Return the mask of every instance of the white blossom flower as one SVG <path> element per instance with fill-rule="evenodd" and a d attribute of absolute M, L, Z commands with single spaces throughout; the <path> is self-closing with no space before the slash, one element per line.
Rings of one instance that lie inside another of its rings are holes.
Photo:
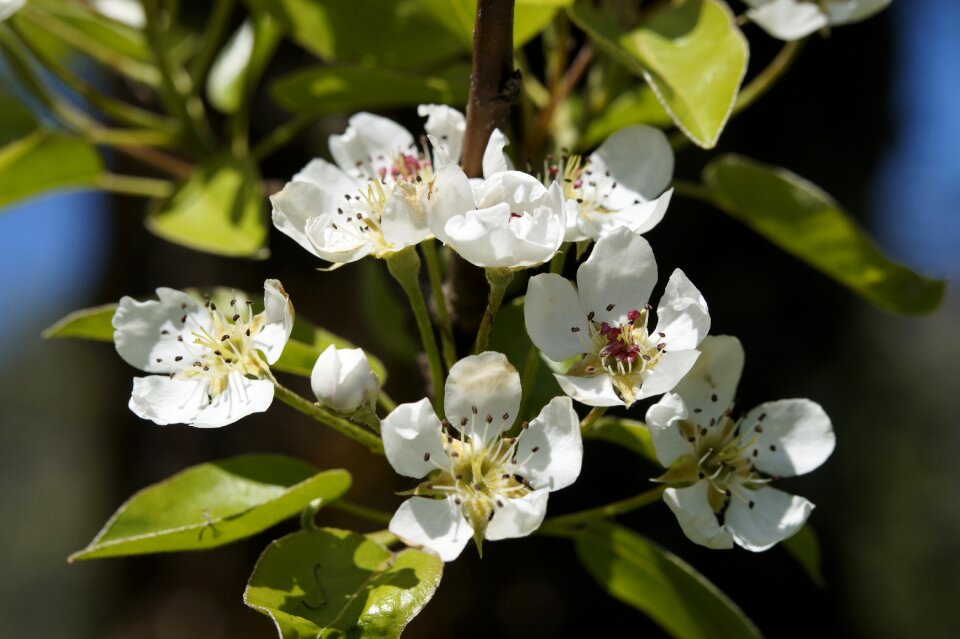
<path fill-rule="evenodd" d="M 264 285 L 264 312 L 254 315 L 251 300 L 233 299 L 223 309 L 207 298 L 203 303 L 181 291 L 168 288 L 157 288 L 158 300 L 139 302 L 129 297 L 123 297 L 113 318 L 114 340 L 118 353 L 129 364 L 154 375 L 135 379 L 129 407 L 139 416 L 159 424 L 184 423 L 199 427 L 218 427 L 232 423 L 251 413 L 265 411 L 273 401 L 274 387 L 268 366 L 279 358 L 293 326 L 293 308 L 279 280 L 267 280 Z"/>
<path fill-rule="evenodd" d="M 799 39 L 825 27 L 842 25 L 861 21 L 879 12 L 888 6 L 892 0 L 744 0 L 751 8 L 746 12 L 749 18 L 774 37 L 787 41 Z"/>
<path fill-rule="evenodd" d="M 652 307 L 647 303 L 657 280 L 657 267 L 652 250 L 646 240 L 622 227 L 598 240 L 591 255 L 578 269 L 576 285 L 557 274 L 541 274 L 530 279 L 524 305 L 525 325 L 531 339 L 548 359 L 560 363 L 582 355 L 564 374 L 555 374 L 561 388 L 579 402 L 593 406 L 632 405 L 635 401 L 670 391 L 691 368 L 699 355 L 696 348 L 709 331 L 710 319 L 706 303 L 699 291 L 679 268 L 672 273 L 657 309 L 657 329 L 648 329 Z"/>
<path fill-rule="evenodd" d="M 657 225 L 664 216 L 672 194 L 672 189 L 666 190 L 673 176 L 674 155 L 666 136 L 657 128 L 641 125 L 621 129 L 606 139 L 601 146 L 584 161 L 578 156 L 564 156 L 558 164 L 547 166 L 547 178 L 561 179 L 566 200 L 567 222 L 565 241 L 596 240 L 616 228 L 626 228 L 640 235 Z"/>
<path fill-rule="evenodd" d="M 421 105 L 418 112 L 427 118 L 425 129 L 433 142 L 434 158 L 418 146 L 410 132 L 389 119 L 367 113 L 359 113 L 351 117 L 346 132 L 329 138 L 329 147 L 336 165 L 321 159 L 314 159 L 279 192 L 271 197 L 274 225 L 317 257 L 338 264 L 356 261 L 367 255 L 382 258 L 430 237 L 421 202 L 437 166 L 455 164 L 461 151 L 465 119 L 457 110 L 441 105 Z M 506 140 L 497 132 L 491 138 L 485 157 L 491 169 L 505 167 L 502 150 Z"/>
<path fill-rule="evenodd" d="M 0 0 L 0 22 L 5 20 L 21 9 L 25 4 L 27 0 Z"/>
<path fill-rule="evenodd" d="M 580 473 L 583 450 L 578 418 L 568 397 L 557 397 L 550 401 L 533 421 L 523 424 L 518 437 L 507 435 L 520 405 L 521 387 L 518 373 L 501 353 L 486 352 L 458 361 L 451 369 L 445 388 L 446 420 L 440 421 L 427 399 L 398 406 L 382 423 L 382 436 L 388 461 L 399 474 L 414 478 L 425 478 L 410 498 L 401 505 L 389 524 L 390 531 L 413 544 L 425 546 L 446 561 L 456 559 L 472 536 L 479 550 L 483 539 L 494 540 L 525 536 L 537 529 L 545 516 L 548 493 L 571 485 Z"/>
<path fill-rule="evenodd" d="M 311 375 L 311 383 L 312 389 L 320 404 L 346 414 L 352 413 L 362 409 L 372 410 L 379 394 L 380 382 L 372 370 L 363 349 L 340 349 L 331 344 L 317 359 Z"/>
<path fill-rule="evenodd" d="M 691 372 L 676 388 L 648 410 L 646 418 L 658 459 L 669 470 L 661 479 L 672 486 L 665 490 L 663 499 L 677 517 L 685 534 L 696 543 L 713 548 L 729 548 L 735 544 L 752 551 L 763 551 L 799 531 L 814 507 L 809 501 L 768 486 L 772 478 L 804 474 L 817 468 L 830 456 L 836 443 L 830 419 L 819 405 L 807 399 L 790 399 L 763 403 L 737 419 L 733 413 L 734 394 L 743 369 L 744 355 L 740 341 L 730 335 L 705 338 L 701 346 L 702 355 Z"/>
<path fill-rule="evenodd" d="M 503 269 L 513 269 L 535 266 L 550 260 L 563 241 L 565 218 L 562 188 L 555 182 L 548 188 L 530 174 L 512 170 L 500 171 L 481 181 L 471 181 L 459 166 L 451 164 L 439 170 L 430 186 L 426 205 L 427 221 L 435 236 L 449 246 L 466 260 L 480 267 Z"/>

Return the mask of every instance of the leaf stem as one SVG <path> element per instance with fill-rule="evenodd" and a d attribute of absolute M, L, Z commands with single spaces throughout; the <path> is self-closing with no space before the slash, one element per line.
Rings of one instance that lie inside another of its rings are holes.
<path fill-rule="evenodd" d="M 605 413 L 607 411 L 607 407 L 603 406 L 599 406 L 593 408 L 581 422 L 580 425 L 581 434 L 584 434 L 591 430 L 594 425 Z"/>
<path fill-rule="evenodd" d="M 594 519 L 611 517 L 622 514 L 641 508 L 659 501 L 666 486 L 657 486 L 657 487 L 631 497 L 601 506 L 565 515 L 548 519 L 543 523 L 540 529 L 544 534 L 550 534 L 582 524 L 586 523 Z"/>
<path fill-rule="evenodd" d="M 256 161 L 261 161 L 285 145 L 311 125 L 317 118 L 314 114 L 305 113 L 296 116 L 276 128 L 254 145 L 251 154 Z"/>
<path fill-rule="evenodd" d="M 194 86 L 201 86 L 205 80 L 214 60 L 224 41 L 224 35 L 230 22 L 229 18 L 233 11 L 235 0 L 216 0 L 207 15 L 206 22 L 207 26 L 202 37 L 202 48 L 192 61 L 189 70 L 191 80 Z"/>
<path fill-rule="evenodd" d="M 112 193 L 153 198 L 166 198 L 173 194 L 175 187 L 173 183 L 167 180 L 152 178 L 104 173 L 97 178 L 97 186 L 101 189 Z"/>
<path fill-rule="evenodd" d="M 435 240 L 429 239 L 419 243 L 426 263 L 441 341 L 444 359 L 448 368 L 457 362 L 457 358 L 449 312 L 446 298 L 444 294 L 442 275 L 436 249 Z"/>
<path fill-rule="evenodd" d="M 773 87 L 790 68 L 800 53 L 806 40 L 806 38 L 785 43 L 773 60 L 745 87 L 740 91 L 733 109 L 733 114 L 737 114 L 751 105 Z"/>
<path fill-rule="evenodd" d="M 372 452 L 383 455 L 384 451 L 382 441 L 374 434 L 341 417 L 333 414 L 324 408 L 312 403 L 273 379 L 275 387 L 275 396 L 285 403 L 304 414 L 365 446 Z"/>
<path fill-rule="evenodd" d="M 422 342 L 429 364 L 433 389 L 434 407 L 439 417 L 444 418 L 443 403 L 443 368 L 428 310 L 420 287 L 419 276 L 421 262 L 415 248 L 411 246 L 390 255 L 386 260 L 389 271 L 405 292 L 414 314 Z"/>
<path fill-rule="evenodd" d="M 507 288 L 513 277 L 513 271 L 499 269 L 487 268 L 485 271 L 490 290 L 486 309 L 478 331 L 474 348 L 474 353 L 478 354 L 486 350 L 493 324 L 501 306 Z"/>
<path fill-rule="evenodd" d="M 350 514 L 367 520 L 376 523 L 388 524 L 392 520 L 392 515 L 388 513 L 343 500 L 338 500 L 325 504 L 328 508 Z"/>

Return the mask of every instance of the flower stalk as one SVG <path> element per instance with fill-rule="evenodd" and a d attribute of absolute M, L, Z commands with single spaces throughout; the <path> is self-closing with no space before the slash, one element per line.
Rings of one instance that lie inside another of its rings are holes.
<path fill-rule="evenodd" d="M 489 285 L 489 293 L 487 306 L 475 341 L 474 353 L 478 354 L 486 350 L 488 345 L 493 323 L 501 307 L 506 290 L 513 278 L 513 272 L 506 270 L 490 268 L 485 269 L 486 279 Z"/>
<path fill-rule="evenodd" d="M 343 418 L 334 415 L 325 409 L 309 401 L 293 391 L 274 381 L 275 387 L 275 397 L 318 422 L 335 430 L 345 436 L 365 446 L 372 452 L 383 455 L 383 446 L 381 440 L 375 434 L 360 427 Z"/>

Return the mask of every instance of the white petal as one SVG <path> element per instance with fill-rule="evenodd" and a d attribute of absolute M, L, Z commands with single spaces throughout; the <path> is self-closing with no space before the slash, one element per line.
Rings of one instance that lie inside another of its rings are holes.
<path fill-rule="evenodd" d="M 292 181 L 301 181 L 310 183 L 334 195 L 338 202 L 346 194 L 355 195 L 362 190 L 362 184 L 342 171 L 339 167 L 320 158 L 314 158 L 302 170 L 293 176 Z"/>
<path fill-rule="evenodd" d="M 129 297 L 122 298 L 112 320 L 114 330 L 114 341 L 118 354 L 129 364 L 147 372 L 160 373 L 178 372 L 189 366 L 193 360 L 191 348 L 194 331 L 212 330 L 210 316 L 199 302 L 182 291 L 166 288 L 158 288 L 156 292 L 159 299 L 140 302 Z M 175 361 L 176 356 L 183 358 L 179 363 Z M 176 340 L 178 335 L 182 337 L 183 341 Z"/>
<path fill-rule="evenodd" d="M 207 381 L 200 379 L 172 379 L 167 376 L 156 375 L 134 379 L 133 389 L 128 407 L 139 417 L 161 425 L 178 423 L 189 424 L 196 418 L 207 401 Z"/>
<path fill-rule="evenodd" d="M 645 419 L 658 460 L 663 467 L 668 468 L 678 459 L 684 456 L 694 454 L 694 449 L 690 442 L 680 432 L 677 422 L 688 419 L 689 415 L 688 410 L 682 399 L 676 394 L 668 393 L 655 404 L 648 409 Z"/>
<path fill-rule="evenodd" d="M 319 217 L 329 220 L 331 213 L 336 207 L 327 192 L 312 182 L 304 180 L 295 180 L 290 182 L 279 192 L 270 197 L 272 208 L 272 220 L 275 227 L 313 254 L 320 258 L 320 254 L 308 236 L 306 230 L 311 221 Z"/>
<path fill-rule="evenodd" d="M 636 234 L 642 234 L 652 229 L 663 219 L 672 197 L 673 189 L 669 189 L 659 197 L 653 200 L 630 205 L 617 211 L 605 211 L 581 212 L 576 219 L 579 231 L 584 237 L 589 237 L 595 240 L 609 234 L 619 228 L 625 228 Z M 574 234 L 568 227 L 568 235 L 565 241 L 571 241 Z"/>
<path fill-rule="evenodd" d="M 754 464 L 762 472 L 777 476 L 791 476 L 807 473 L 819 467 L 833 452 L 835 445 L 835 437 L 830 419 L 820 405 L 806 399 L 791 399 L 764 403 L 750 411 L 743 421 L 742 429 L 752 437 L 757 437 L 754 446 L 757 451 Z"/>
<path fill-rule="evenodd" d="M 645 239 L 625 229 L 617 229 L 609 235 L 598 240 L 589 258 L 580 266 L 577 276 L 578 289 L 584 310 L 595 313 L 596 321 L 606 321 L 618 324 L 626 323 L 628 311 L 643 309 L 657 280 L 657 267 L 651 247 Z M 611 311 L 606 309 L 612 305 Z"/>
<path fill-rule="evenodd" d="M 533 343 L 551 360 L 561 362 L 591 350 L 586 313 L 583 309 L 575 286 L 569 281 L 557 274 L 548 273 L 537 275 L 529 280 L 524 306 L 525 327 Z"/>
<path fill-rule="evenodd" d="M 435 138 L 441 148 L 448 157 L 455 161 L 460 158 L 466 124 L 465 116 L 456 109 L 443 105 L 426 104 L 419 105 L 417 111 L 419 116 L 428 118 L 423 126 L 427 134 Z"/>
<path fill-rule="evenodd" d="M 656 396 L 674 389 L 677 385 L 692 369 L 700 356 L 700 352 L 696 350 L 686 350 L 663 353 L 660 360 L 654 369 L 644 376 L 641 388 L 636 398 L 638 400 Z"/>
<path fill-rule="evenodd" d="M 372 253 L 375 248 L 374 244 L 364 235 L 348 224 L 337 226 L 333 216 L 325 215 L 314 217 L 309 220 L 306 227 L 306 235 L 316 255 L 325 260 L 335 263 L 348 263 L 356 261 Z"/>
<path fill-rule="evenodd" d="M 369 168 L 372 161 L 380 156 L 391 157 L 402 151 L 409 153 L 415 139 L 404 127 L 386 118 L 368 113 L 361 112 L 354 115 L 349 119 L 349 126 L 342 135 L 331 135 L 329 139 L 329 149 L 337 165 L 346 172 L 355 170 L 358 164 Z"/>
<path fill-rule="evenodd" d="M 659 129 L 649 126 L 637 125 L 621 129 L 606 139 L 590 159 L 594 172 L 604 174 L 609 170 L 609 176 L 618 186 L 611 190 L 608 199 L 613 198 L 615 209 L 629 204 L 639 195 L 645 200 L 653 200 L 665 190 L 673 177 L 674 157 L 673 151 L 664 133 Z"/>
<path fill-rule="evenodd" d="M 443 168 L 438 171 L 430 189 L 426 206 L 426 218 L 428 227 L 436 237 L 448 245 L 451 240 L 445 231 L 446 225 L 451 218 L 464 214 L 468 211 L 476 208 L 473 189 L 468 178 L 459 166 L 452 164 Z"/>
<path fill-rule="evenodd" d="M 539 528 L 545 516 L 549 494 L 547 490 L 536 490 L 520 498 L 503 498 L 495 505 L 494 516 L 489 522 L 485 531 L 485 538 L 492 541 L 504 539 L 521 537 L 529 535 Z"/>
<path fill-rule="evenodd" d="M 583 377 L 568 375 L 555 374 L 555 378 L 563 391 L 575 400 L 583 404 L 591 406 L 623 406 L 624 403 L 615 392 L 613 384 L 609 376 L 605 374 L 598 375 L 594 377 Z"/>
<path fill-rule="evenodd" d="M 503 149 L 510 144 L 505 135 L 498 129 L 494 129 L 491 134 L 486 147 L 482 159 L 482 171 L 484 178 L 488 178 L 499 172 L 513 170 L 512 164 Z"/>
<path fill-rule="evenodd" d="M 204 407 L 190 425 L 198 427 L 210 428 L 224 426 L 235 422 L 249 414 L 266 411 L 271 404 L 274 396 L 274 384 L 267 380 L 254 380 L 248 379 L 238 372 L 230 372 L 227 389 L 212 400 L 209 404 Z"/>
<path fill-rule="evenodd" d="M 798 39 L 808 35 L 827 25 L 828 21 L 826 15 L 820 7 L 818 3 L 794 0 L 773 0 L 747 11 L 747 16 L 771 35 L 779 39 L 788 41 Z"/>
<path fill-rule="evenodd" d="M 710 548 L 719 549 L 733 548 L 733 539 L 729 531 L 720 525 L 708 502 L 707 492 L 710 488 L 708 482 L 700 481 L 692 486 L 685 488 L 669 488 L 664 491 L 663 500 L 675 515 L 684 533 L 691 541 Z"/>
<path fill-rule="evenodd" d="M 518 461 L 515 472 L 539 489 L 554 491 L 571 485 L 580 474 L 583 454 L 583 445 L 580 430 L 580 422 L 569 397 L 555 397 L 543 408 L 539 414 L 520 435 L 515 457 Z"/>
<path fill-rule="evenodd" d="M 342 413 L 351 413 L 363 407 L 371 408 L 375 402 L 379 389 L 379 384 L 362 349 L 339 349 L 331 344 L 319 357 L 312 370 L 311 381 L 312 390 L 320 403 Z"/>
<path fill-rule="evenodd" d="M 420 545 L 436 554 L 445 562 L 455 560 L 472 537 L 473 530 L 452 498 L 437 500 L 419 497 L 413 497 L 402 503 L 390 521 L 389 531 L 413 545 Z"/>
<path fill-rule="evenodd" d="M 680 269 L 676 269 L 669 279 L 657 309 L 658 325 L 656 331 L 666 333 L 662 339 L 667 345 L 667 351 L 675 351 L 695 349 L 710 331 L 710 318 L 706 302 L 700 292 Z"/>
<path fill-rule="evenodd" d="M 496 352 L 489 351 L 462 359 L 451 367 L 445 385 L 444 408 L 448 420 L 456 427 L 474 439 L 478 439 L 484 445 L 511 426 L 519 409 L 521 394 L 520 376 L 504 355 Z"/>
<path fill-rule="evenodd" d="M 381 220 L 381 226 L 384 238 L 395 250 L 414 245 L 430 236 L 430 232 L 426 225 L 426 219 L 416 198 L 415 188 L 411 193 L 406 192 L 409 187 L 405 184 L 398 184 L 388 198 L 383 210 Z"/>
<path fill-rule="evenodd" d="M 693 367 L 673 391 L 684 399 L 685 404 L 691 409 L 701 408 L 704 413 L 714 415 L 722 412 L 732 405 L 736 390 L 744 366 L 744 351 L 738 339 L 732 336 L 709 336 L 704 339 L 699 348 L 701 354 Z"/>
<path fill-rule="evenodd" d="M 437 467 L 434 462 L 446 463 L 447 456 L 443 446 L 441 424 L 428 399 L 423 399 L 418 402 L 398 405 L 381 423 L 381 434 L 387 459 L 396 472 L 407 477 L 418 478 L 423 477 Z"/>
<path fill-rule="evenodd" d="M 93 0 L 93 7 L 99 13 L 111 19 L 135 29 L 142 29 L 146 24 L 146 17 L 142 4 L 136 0 Z M 15 0 L 0 3 L 0 5 L 12 5 L 17 8 L 22 7 L 26 0 Z M 0 8 L 0 20 L 5 19 L 7 9 Z"/>
<path fill-rule="evenodd" d="M 263 352 L 269 364 L 273 364 L 278 360 L 293 329 L 294 319 L 294 311 L 288 295 L 279 280 L 269 279 L 264 282 L 264 311 L 266 324 L 260 332 L 253 336 L 252 343 L 254 347 Z"/>
<path fill-rule="evenodd" d="M 765 550 L 796 533 L 803 525 L 814 507 L 812 503 L 801 497 L 792 495 L 771 487 L 762 487 L 755 490 L 743 490 L 743 497 L 749 501 L 734 497 L 725 513 L 725 526 L 732 534 L 737 544 L 746 549 L 757 552 Z"/>
<path fill-rule="evenodd" d="M 881 11 L 891 4 L 891 0 L 832 0 L 825 3 L 824 8 L 827 14 L 829 22 L 834 25 L 847 24 L 863 20 Z"/>

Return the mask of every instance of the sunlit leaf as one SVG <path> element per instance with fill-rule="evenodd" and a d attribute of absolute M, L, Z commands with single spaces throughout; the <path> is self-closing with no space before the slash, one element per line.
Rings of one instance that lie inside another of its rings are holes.
<path fill-rule="evenodd" d="M 326 61 L 383 68 L 414 68 L 453 56 L 461 51 L 460 43 L 419 6 L 420 0 L 276 0 L 248 0 L 249 4 L 274 16 L 287 30 L 293 41 Z"/>
<path fill-rule="evenodd" d="M 191 467 L 159 483 L 151 485 L 134 495 L 116 512 L 88 546 L 70 557 L 71 561 L 104 557 L 214 548 L 257 533 L 300 512 L 314 499 L 336 500 L 346 492 L 352 482 L 349 473 L 340 469 L 322 472 L 301 461 L 279 455 L 262 455 L 242 456 Z"/>
<path fill-rule="evenodd" d="M 797 533 L 785 540 L 781 544 L 800 565 L 814 583 L 823 588 L 825 582 L 821 568 L 821 560 L 820 545 L 817 535 L 808 523 L 802 527 Z"/>
<path fill-rule="evenodd" d="M 464 51 L 472 51 L 473 43 L 473 33 L 477 11 L 477 0 L 421 0 L 422 6 L 457 39 Z M 573 4 L 573 0 L 516 0 L 514 12 L 514 26 L 513 33 L 514 47 L 519 48 L 535 37 L 549 25 L 558 11 Z"/>
<path fill-rule="evenodd" d="M 231 37 L 220 51 L 209 72 L 206 88 L 208 97 L 212 105 L 222 112 L 230 114 L 237 112 L 246 96 L 250 94 L 250 86 L 255 87 L 280 41 L 281 33 L 277 21 L 267 14 L 262 14 L 245 21 Z"/>
<path fill-rule="evenodd" d="M 714 585 L 683 560 L 648 540 L 623 527 L 603 521 L 595 521 L 576 537 L 577 554 L 583 564 L 598 583 L 612 596 L 643 612 L 671 635 L 680 639 L 731 639 L 760 637 L 759 631 L 735 604 Z"/>
<path fill-rule="evenodd" d="M 596 147 L 612 134 L 624 127 L 640 124 L 644 124 L 664 128 L 668 127 L 672 121 L 670 116 L 665 110 L 650 87 L 645 84 L 624 91 L 614 99 L 609 104 L 598 116 L 591 118 L 582 137 L 579 141 L 579 146 L 583 151 Z"/>
<path fill-rule="evenodd" d="M 25 137 L 9 142 L 0 149 L 0 208 L 17 201 L 54 189 L 94 187 L 104 170 L 101 158 L 94 147 L 86 141 L 61 133 L 43 129 L 37 129 Z M 22 128 L 26 121 L 19 120 L 17 124 Z"/>
<path fill-rule="evenodd" d="M 748 45 L 727 5 L 719 0 L 686 0 L 682 2 L 664 3 L 642 24 L 631 30 L 618 23 L 611 17 L 594 8 L 588 0 L 580 0 L 569 12 L 573 20 L 596 43 L 634 73 L 644 77 L 676 124 L 695 144 L 711 149 L 716 143 L 733 107 L 747 67 Z"/>
<path fill-rule="evenodd" d="M 604 416 L 597 421 L 592 428 L 587 431 L 586 435 L 587 439 L 596 439 L 618 445 L 639 455 L 657 464 L 658 462 L 649 431 L 645 424 L 631 419 L 609 416 Z"/>
<path fill-rule="evenodd" d="M 399 637 L 406 626 L 432 598 L 442 576 L 443 562 L 433 555 L 415 549 L 407 549 L 395 554 L 379 543 L 356 533 L 332 528 L 314 531 L 301 531 L 272 542 L 260 557 L 244 593 L 244 603 L 274 620 L 280 639 L 306 639 L 343 637 L 385 639 Z"/>
<path fill-rule="evenodd" d="M 43 331 L 43 338 L 78 338 L 99 341 L 113 341 L 113 335 L 112 318 L 118 304 L 108 304 L 96 307 L 74 311 L 61 319 Z"/>
<path fill-rule="evenodd" d="M 320 67 L 299 71 L 279 79 L 272 85 L 271 92 L 278 104 L 291 111 L 303 111 L 318 114 L 345 112 L 349 113 L 360 109 L 398 107 L 427 103 L 462 104 L 466 102 L 469 85 L 470 70 L 468 65 L 459 64 L 423 74 L 413 74 L 383 69 L 372 69 L 337 67 Z"/>
<path fill-rule="evenodd" d="M 704 180 L 719 207 L 780 247 L 854 290 L 878 307 L 892 312 L 917 314 L 933 312 L 941 303 L 945 289 L 945 282 L 921 276 L 884 256 L 862 228 L 828 195 L 811 183 L 784 169 L 766 165 L 735 155 L 725 155 L 711 162 L 704 170 Z"/>
<path fill-rule="evenodd" d="M 266 257 L 267 227 L 264 208 L 264 198 L 259 186 L 259 177 L 254 167 L 239 159 L 226 158 L 208 164 L 197 169 L 172 197 L 148 216 L 146 222 L 149 229 L 164 239 L 198 250 L 227 256 Z"/>

